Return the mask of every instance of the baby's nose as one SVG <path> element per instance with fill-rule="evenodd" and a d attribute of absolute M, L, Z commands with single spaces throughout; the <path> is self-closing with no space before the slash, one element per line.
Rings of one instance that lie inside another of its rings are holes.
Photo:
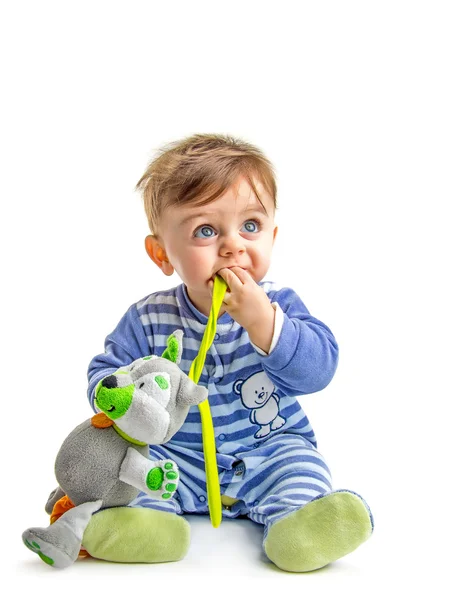
<path fill-rule="evenodd" d="M 244 242 L 242 238 L 238 236 L 234 237 L 235 236 L 231 236 L 224 239 L 220 251 L 221 255 L 224 256 L 239 255 L 245 252 L 245 247 Z"/>

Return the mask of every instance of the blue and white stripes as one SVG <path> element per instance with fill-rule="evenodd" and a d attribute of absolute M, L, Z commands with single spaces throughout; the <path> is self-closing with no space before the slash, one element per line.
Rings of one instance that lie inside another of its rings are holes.
<path fill-rule="evenodd" d="M 261 444 L 258 448 L 240 453 L 235 457 L 224 455 L 218 455 L 221 487 L 222 494 L 238 500 L 232 507 L 223 509 L 224 517 L 234 518 L 239 515 L 247 515 L 253 520 L 268 527 L 279 519 L 332 489 L 330 472 L 322 457 L 311 443 L 301 436 L 286 433 L 276 436 Z M 169 458 L 176 461 L 180 469 L 180 484 L 174 499 L 169 502 L 162 502 L 153 499 L 142 493 L 132 502 L 131 506 L 140 506 L 178 513 L 208 513 L 203 461 L 188 450 L 181 452 L 169 443 L 163 447 L 152 447 L 151 455 L 154 459 Z"/>
<path fill-rule="evenodd" d="M 322 457 L 317 453 L 314 432 L 296 397 L 317 391 L 328 385 L 337 366 L 338 348 L 330 330 L 311 315 L 294 291 L 288 288 L 279 288 L 271 282 L 260 282 L 271 302 L 276 302 L 281 321 L 276 343 L 268 355 L 263 355 L 253 347 L 245 330 L 226 313 L 219 318 L 214 342 L 208 353 L 199 383 L 207 387 L 215 431 L 222 493 L 240 500 L 224 513 L 228 516 L 247 514 L 258 522 L 267 524 L 331 489 L 330 475 Z M 183 352 L 180 367 L 186 374 L 199 350 L 207 319 L 190 301 L 185 286 L 152 294 L 130 308 L 115 329 L 106 339 L 105 352 L 95 357 L 89 367 L 89 397 L 91 404 L 95 385 L 106 375 L 142 356 L 150 354 L 162 355 L 168 336 L 177 329 L 183 329 Z M 197 407 L 192 407 L 182 427 L 166 445 L 150 449 L 155 458 L 172 458 L 180 467 L 180 485 L 173 501 L 161 503 L 141 495 L 132 504 L 179 512 L 207 512 L 200 415 Z"/>

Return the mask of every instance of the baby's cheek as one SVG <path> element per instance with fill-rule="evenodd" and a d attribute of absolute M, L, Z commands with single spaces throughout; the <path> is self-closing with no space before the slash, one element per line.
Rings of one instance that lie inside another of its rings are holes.
<path fill-rule="evenodd" d="M 192 277 L 197 279 L 201 278 L 210 277 L 213 266 L 213 262 L 209 255 L 205 252 L 192 252 L 189 257 L 189 261 L 187 262 L 186 267 L 188 274 Z"/>
<path fill-rule="evenodd" d="M 252 255 L 250 256 L 254 271 L 253 275 L 256 281 L 262 279 L 266 273 L 270 265 L 271 255 L 265 250 L 261 252 L 257 251 Z"/>
<path fill-rule="evenodd" d="M 175 269 L 184 282 L 189 285 L 196 276 L 198 269 L 199 257 L 196 252 L 185 249 L 185 251 L 176 256 L 176 260 L 173 258 L 173 264 Z"/>

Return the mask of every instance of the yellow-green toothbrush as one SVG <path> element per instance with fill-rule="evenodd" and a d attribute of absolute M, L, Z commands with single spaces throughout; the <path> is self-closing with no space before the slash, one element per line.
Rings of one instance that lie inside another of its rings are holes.
<path fill-rule="evenodd" d="M 219 479 L 217 465 L 214 429 L 208 398 L 198 405 L 201 417 L 203 445 L 207 487 L 207 498 L 211 522 L 214 527 L 219 527 L 222 517 L 222 508 Z M 211 310 L 198 354 L 192 364 L 188 375 L 197 385 L 203 369 L 207 353 L 214 339 L 218 315 L 227 287 L 224 280 L 217 276 L 214 280 Z"/>

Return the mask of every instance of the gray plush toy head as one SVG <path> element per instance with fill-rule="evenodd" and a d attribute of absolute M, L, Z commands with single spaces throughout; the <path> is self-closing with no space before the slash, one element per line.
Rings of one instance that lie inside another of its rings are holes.
<path fill-rule="evenodd" d="M 167 348 L 161 357 L 153 355 L 138 359 L 99 382 L 95 394 L 95 405 L 107 415 L 122 432 L 134 439 L 149 444 L 161 444 L 169 440 L 179 429 L 185 420 L 190 407 L 198 404 L 207 398 L 207 389 L 196 384 L 177 366 L 181 360 L 183 331 L 177 330 L 167 339 Z"/>

